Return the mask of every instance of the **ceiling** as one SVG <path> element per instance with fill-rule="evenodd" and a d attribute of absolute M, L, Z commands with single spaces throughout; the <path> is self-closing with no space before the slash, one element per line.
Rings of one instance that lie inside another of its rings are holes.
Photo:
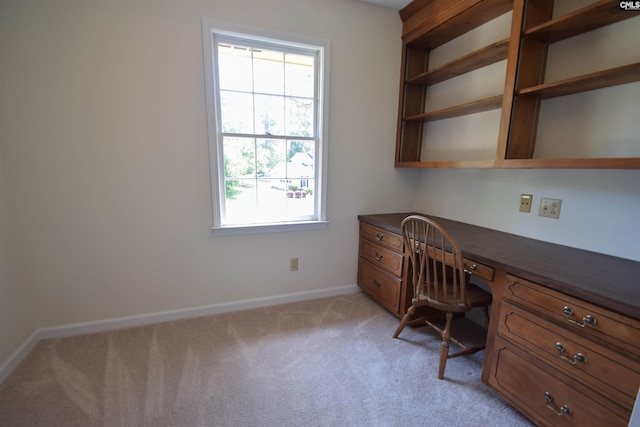
<path fill-rule="evenodd" d="M 411 0 L 358 0 L 360 1 L 381 6 L 390 8 L 398 11 L 408 4 L 409 4 Z"/>

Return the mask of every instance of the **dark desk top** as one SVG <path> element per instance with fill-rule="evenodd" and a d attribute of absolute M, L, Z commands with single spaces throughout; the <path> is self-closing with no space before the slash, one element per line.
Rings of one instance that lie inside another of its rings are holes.
<path fill-rule="evenodd" d="M 625 259 L 528 238 L 456 221 L 429 215 L 425 215 L 442 225 L 453 235 L 466 258 L 500 269 L 508 273 L 584 300 L 630 317 L 640 320 L 640 262 Z M 358 215 L 358 220 L 401 234 L 400 225 L 403 219 L 412 213 Z"/>

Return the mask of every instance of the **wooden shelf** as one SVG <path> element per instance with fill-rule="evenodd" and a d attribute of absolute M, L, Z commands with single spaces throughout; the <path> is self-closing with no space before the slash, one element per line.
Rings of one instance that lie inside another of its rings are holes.
<path fill-rule="evenodd" d="M 438 110 L 405 118 L 404 120 L 408 122 L 428 122 L 457 117 L 501 108 L 502 104 L 502 95 L 498 95 L 492 97 Z"/>
<path fill-rule="evenodd" d="M 475 168 L 479 169 L 482 168 L 495 168 L 495 160 L 491 159 L 492 160 L 472 160 L 450 161 L 426 161 L 404 162 L 396 162 L 395 167 L 412 168 Z"/>
<path fill-rule="evenodd" d="M 640 80 L 640 63 L 632 64 L 563 80 L 551 83 L 543 84 L 517 91 L 517 95 L 530 96 L 534 96 L 540 99 L 544 99 L 567 95 L 623 84 L 634 82 Z"/>
<path fill-rule="evenodd" d="M 406 83 L 427 86 L 439 83 L 441 82 L 478 69 L 506 59 L 509 45 L 509 38 L 502 40 L 449 62 L 417 76 L 406 80 Z"/>
<path fill-rule="evenodd" d="M 512 6 L 512 0 L 476 0 L 471 6 L 466 2 L 458 1 L 448 6 L 442 11 L 431 16 L 423 15 L 429 12 L 428 8 L 430 1 L 421 1 L 417 4 L 423 8 L 423 14 L 416 14 L 425 20 L 418 25 L 412 23 L 410 17 L 404 18 L 403 13 L 407 16 L 415 9 L 411 4 L 399 12 L 405 23 L 405 27 L 410 27 L 409 31 L 403 33 L 403 38 L 407 44 L 413 48 L 432 50 L 511 10 Z"/>
<path fill-rule="evenodd" d="M 583 169 L 640 169 L 640 158 L 536 158 L 532 159 L 505 159 L 500 166 L 503 168 L 519 168 L 517 169 L 530 168 Z"/>
<path fill-rule="evenodd" d="M 620 2 L 616 0 L 602 0 L 591 5 L 529 29 L 525 31 L 525 37 L 536 40 L 548 43 L 560 41 L 589 31 L 640 15 L 640 11 L 622 11 L 619 6 Z"/>

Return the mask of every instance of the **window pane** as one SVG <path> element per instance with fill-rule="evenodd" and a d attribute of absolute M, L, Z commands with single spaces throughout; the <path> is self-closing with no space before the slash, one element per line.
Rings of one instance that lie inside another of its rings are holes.
<path fill-rule="evenodd" d="M 268 177 L 272 177 L 276 178 L 285 177 L 284 170 L 284 162 L 286 158 L 286 142 L 282 140 L 273 140 L 259 139 L 258 141 L 256 153 L 257 153 L 257 178 Z"/>
<path fill-rule="evenodd" d="M 221 106 L 222 132 L 227 133 L 237 133 L 254 134 L 253 97 L 251 93 L 220 91 Z"/>
<path fill-rule="evenodd" d="M 219 83 L 221 89 L 251 92 L 253 86 L 252 77 L 252 69 L 251 50 L 247 48 L 238 46 L 233 46 L 225 44 L 218 44 L 218 53 Z"/>
<path fill-rule="evenodd" d="M 287 163 L 287 177 L 291 178 L 295 178 L 299 181 L 303 179 L 307 180 L 315 177 L 315 170 L 314 149 L 315 145 L 314 142 L 302 141 L 288 141 L 289 149 L 289 160 Z M 298 187 L 307 187 L 301 183 L 297 183 Z"/>
<path fill-rule="evenodd" d="M 284 220 L 287 216 L 286 191 L 283 189 L 284 183 L 280 180 L 263 179 L 258 181 L 258 192 L 257 196 L 258 202 L 257 204 L 263 221 L 273 222 Z"/>
<path fill-rule="evenodd" d="M 314 96 L 314 77 L 315 73 L 314 66 L 314 57 L 306 55 L 286 54 L 285 74 L 286 78 L 286 95 L 313 98 Z"/>
<path fill-rule="evenodd" d="M 225 137 L 223 141 L 224 163 L 225 178 L 255 178 L 256 171 L 255 164 L 255 146 L 253 138 L 235 138 Z"/>
<path fill-rule="evenodd" d="M 287 194 L 287 212 L 292 217 L 301 217 L 312 216 L 314 215 L 315 199 L 313 195 L 313 189 L 315 184 L 315 180 L 304 180 L 304 184 L 311 185 L 306 187 L 301 187 L 299 186 L 297 190 L 289 190 Z M 303 180 L 293 179 L 290 181 L 294 184 L 301 184 Z"/>
<path fill-rule="evenodd" d="M 285 100 L 285 111 L 286 129 L 287 135 L 308 136 L 314 136 L 314 118 L 313 99 L 310 99 L 287 97 Z"/>
<path fill-rule="evenodd" d="M 226 198 L 226 224 L 253 224 L 269 222 L 279 222 L 299 216 L 298 211 L 305 215 L 311 215 L 313 211 L 313 198 L 309 196 L 309 200 L 303 200 L 301 195 L 294 204 L 288 198 L 287 191 L 282 189 L 283 185 L 282 180 L 268 179 L 260 179 L 256 180 L 240 180 L 237 186 L 238 192 L 231 197 Z M 292 192 L 291 199 L 295 197 Z"/>
<path fill-rule="evenodd" d="M 225 179 L 226 186 L 225 207 L 226 212 L 225 219 L 225 223 L 230 224 L 253 223 L 257 215 L 256 181 L 253 179 L 243 179 L 231 180 Z"/>
<path fill-rule="evenodd" d="M 254 50 L 254 79 L 255 85 L 253 90 L 257 93 L 283 95 L 285 82 L 284 67 L 284 53 L 266 50 Z"/>
<path fill-rule="evenodd" d="M 284 135 L 285 126 L 284 125 L 284 98 L 281 96 L 257 95 L 255 97 L 255 124 L 256 134 Z"/>

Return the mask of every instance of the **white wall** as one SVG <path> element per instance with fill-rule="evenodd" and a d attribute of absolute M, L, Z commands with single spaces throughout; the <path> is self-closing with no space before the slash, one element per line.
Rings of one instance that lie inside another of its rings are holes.
<path fill-rule="evenodd" d="M 8 193 L 6 189 L 2 154 L 0 150 L 0 382 L 3 361 L 7 359 L 31 333 L 35 329 L 35 325 L 32 308 L 29 298 L 27 287 L 20 285 L 18 274 L 18 249 Z"/>
<path fill-rule="evenodd" d="M 474 169 L 432 169 L 422 171 L 416 199 L 416 210 L 429 214 L 445 217 L 523 236 L 640 261 L 640 223 L 638 214 L 640 210 L 640 170 L 514 170 Z M 554 219 L 538 216 L 541 196 L 562 199 L 560 218 Z M 519 213 L 519 198 L 522 193 L 534 195 L 531 213 Z"/>
<path fill-rule="evenodd" d="M 23 247 L 22 285 L 32 290 L 32 302 L 39 327 L 44 327 L 356 285 L 358 214 L 410 209 L 413 203 L 415 171 L 395 171 L 392 164 L 399 74 L 401 23 L 395 11 L 367 4 L 341 0 L 255 0 L 131 1 L 107 0 L 87 2 L 83 0 L 37 1 L 7 0 L 0 3 L 0 46 L 3 87 L 0 99 L 0 125 L 7 175 L 15 195 L 17 235 Z M 213 238 L 205 105 L 201 29 L 201 17 L 328 39 L 332 42 L 328 198 L 329 230 Z M 299 272 L 288 272 L 290 256 L 299 256 Z"/>

